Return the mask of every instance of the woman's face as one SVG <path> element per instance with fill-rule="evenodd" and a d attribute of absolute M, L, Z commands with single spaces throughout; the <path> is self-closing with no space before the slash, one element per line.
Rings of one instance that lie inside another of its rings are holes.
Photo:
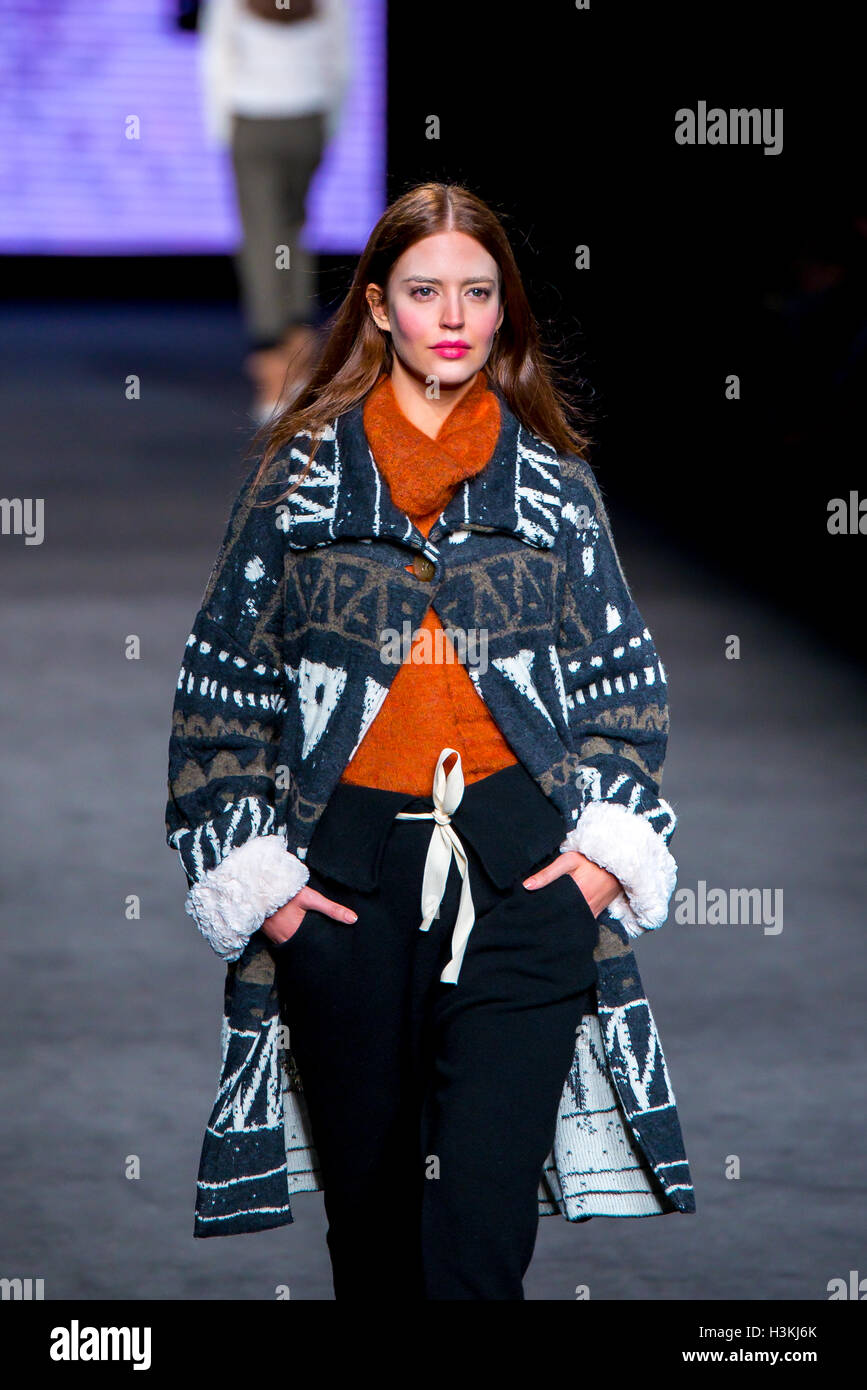
<path fill-rule="evenodd" d="M 367 298 L 377 325 L 391 332 L 394 353 L 408 372 L 427 383 L 432 376 L 444 387 L 457 387 L 471 378 L 485 365 L 504 312 L 500 301 L 497 264 L 481 244 L 467 234 L 452 230 L 427 237 L 414 244 L 396 261 L 389 276 L 384 303 L 379 298 L 380 286 L 368 285 Z"/>

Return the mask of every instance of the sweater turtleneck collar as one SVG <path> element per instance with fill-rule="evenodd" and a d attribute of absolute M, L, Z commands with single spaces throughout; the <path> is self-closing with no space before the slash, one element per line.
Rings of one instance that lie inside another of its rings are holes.
<path fill-rule="evenodd" d="M 363 412 L 364 429 L 377 466 L 385 478 L 394 504 L 413 519 L 438 514 L 446 505 L 460 482 L 481 472 L 492 456 L 499 436 L 501 421 L 497 397 L 489 387 L 485 372 L 480 369 L 470 389 L 451 410 L 434 440 L 405 417 L 397 402 L 390 375 L 385 374 L 377 381 L 366 399 Z"/>

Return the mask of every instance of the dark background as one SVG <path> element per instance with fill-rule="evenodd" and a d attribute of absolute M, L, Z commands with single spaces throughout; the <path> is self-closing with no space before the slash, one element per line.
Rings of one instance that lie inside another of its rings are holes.
<path fill-rule="evenodd" d="M 388 199 L 426 178 L 465 183 L 493 205 L 506 222 L 536 314 L 565 387 L 586 411 L 595 443 L 590 458 L 617 516 L 637 523 L 730 582 L 745 585 L 853 661 L 863 661 L 863 648 L 852 640 L 858 537 L 827 533 L 828 501 L 857 489 L 862 472 L 867 349 L 867 200 L 864 183 L 865 121 L 854 36 L 842 5 L 794 6 L 594 5 L 584 12 L 567 3 L 511 8 L 469 1 L 425 10 L 393 3 L 389 8 Z M 127 303 L 134 294 L 148 304 L 235 300 L 236 280 L 230 256 L 154 258 L 109 258 L 6 258 L 7 297 Z M 757 146 L 678 146 L 674 139 L 674 112 L 703 100 L 712 107 L 783 107 L 783 151 L 774 157 Z M 356 256 L 320 258 L 320 297 L 324 313 L 338 302 L 351 278 Z M 741 400 L 725 400 L 725 377 L 740 376 Z M 590 269 L 574 269 L 574 247 L 590 247 Z M 426 121 L 433 113 L 440 119 L 440 139 L 426 139 Z"/>

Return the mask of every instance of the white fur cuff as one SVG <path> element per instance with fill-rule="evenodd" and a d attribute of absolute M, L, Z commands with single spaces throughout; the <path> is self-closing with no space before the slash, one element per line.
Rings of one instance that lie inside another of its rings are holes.
<path fill-rule="evenodd" d="M 243 952 L 249 938 L 262 924 L 265 919 L 284 905 L 303 887 L 309 878 L 309 868 L 287 849 L 285 838 L 279 834 L 253 837 L 241 845 L 234 847 L 216 867 L 207 871 L 202 879 L 189 888 L 185 908 L 216 953 L 228 961 L 237 960 Z"/>
<path fill-rule="evenodd" d="M 668 913 L 668 904 L 676 882 L 677 866 L 662 838 L 645 818 L 632 813 L 623 805 L 594 800 L 586 806 L 577 824 L 559 846 L 560 852 L 577 851 L 615 876 L 625 890 L 606 909 L 622 923 L 628 935 L 634 937 L 664 924 Z"/>

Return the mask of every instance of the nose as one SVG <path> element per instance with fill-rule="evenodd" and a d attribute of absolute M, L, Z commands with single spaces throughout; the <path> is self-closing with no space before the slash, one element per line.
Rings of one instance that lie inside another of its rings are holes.
<path fill-rule="evenodd" d="M 441 317 L 441 325 L 452 329 L 461 327 L 464 321 L 460 297 L 457 291 L 453 297 L 445 295 L 443 313 Z"/>

